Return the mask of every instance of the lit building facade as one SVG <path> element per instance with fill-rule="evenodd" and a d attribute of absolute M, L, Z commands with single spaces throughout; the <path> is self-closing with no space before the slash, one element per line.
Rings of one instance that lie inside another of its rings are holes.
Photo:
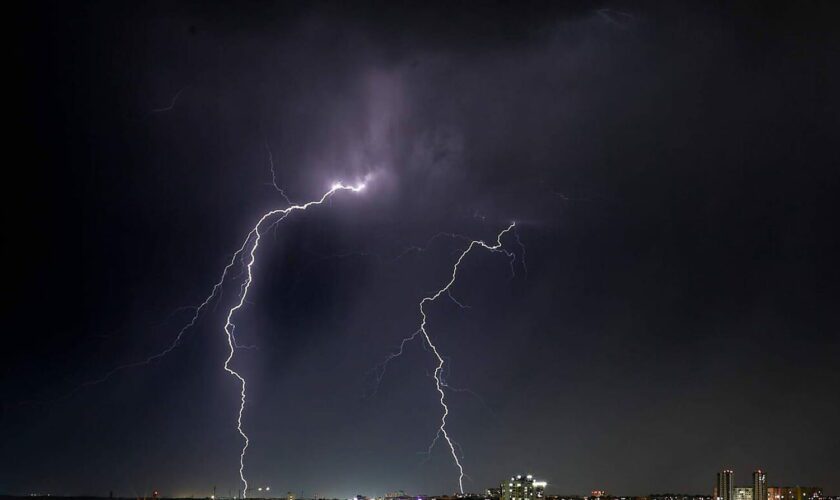
<path fill-rule="evenodd" d="M 771 487 L 767 488 L 769 500 L 817 500 L 822 498 L 822 489 L 818 487 L 806 487 L 796 486 L 794 487 Z"/>
<path fill-rule="evenodd" d="M 754 500 L 753 493 L 753 488 L 749 487 L 735 487 L 734 490 L 734 500 Z"/>
<path fill-rule="evenodd" d="M 518 475 L 500 483 L 501 496 L 501 500 L 542 500 L 545 495 L 546 482 L 534 480 L 533 475 Z"/>

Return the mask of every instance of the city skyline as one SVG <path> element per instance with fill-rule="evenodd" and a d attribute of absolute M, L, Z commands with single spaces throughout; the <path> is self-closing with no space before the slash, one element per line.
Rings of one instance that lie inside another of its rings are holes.
<path fill-rule="evenodd" d="M 653 490 L 647 494 L 627 494 L 611 492 L 604 489 L 594 489 L 587 493 L 564 491 L 562 485 L 556 485 L 530 474 L 519 474 L 501 480 L 496 487 L 489 487 L 482 493 L 473 491 L 462 494 L 456 492 L 448 493 L 410 492 L 400 489 L 381 494 L 341 496 L 317 495 L 307 496 L 304 491 L 296 493 L 292 490 L 277 494 L 284 489 L 266 485 L 254 487 L 253 493 L 249 498 L 259 499 L 312 500 L 431 500 L 438 498 L 467 498 L 491 500 L 588 500 L 592 499 L 647 500 L 723 500 L 724 496 L 720 493 L 721 484 L 729 484 L 734 478 L 734 470 L 726 469 L 717 473 L 714 487 L 710 493 L 675 490 L 668 492 Z M 828 494 L 819 486 L 809 486 L 792 482 L 768 486 L 766 470 L 757 469 L 752 472 L 753 484 L 749 486 L 733 486 L 733 498 L 737 500 L 807 500 L 836 500 L 837 495 Z M 210 494 L 195 493 L 178 495 L 168 495 L 155 489 L 149 491 L 151 498 L 205 498 L 216 500 L 241 498 L 241 490 L 228 489 L 227 496 L 213 487 Z M 42 492 L 25 494 L 21 496 L 58 496 L 73 497 L 79 495 L 46 494 Z M 132 498 L 138 495 L 127 496 L 115 495 L 119 498 Z M 113 489 L 108 496 L 115 497 Z M 9 494 L 0 492 L 0 496 L 9 496 Z M 106 498 L 102 496 L 91 495 L 96 498 Z"/>

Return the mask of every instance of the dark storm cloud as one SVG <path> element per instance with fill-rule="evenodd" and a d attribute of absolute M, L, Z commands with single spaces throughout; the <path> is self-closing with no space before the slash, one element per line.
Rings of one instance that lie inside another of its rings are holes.
<path fill-rule="evenodd" d="M 334 180 L 374 176 L 364 197 L 340 196 L 329 207 L 287 222 L 261 246 L 259 278 L 239 327 L 243 340 L 261 348 L 236 355 L 251 387 L 245 425 L 252 439 L 246 468 L 253 484 L 323 495 L 452 491 L 457 475 L 443 448 L 421 461 L 438 418 L 428 353 L 416 344 L 390 370 L 372 398 L 370 369 L 417 326 L 417 299 L 443 283 L 460 241 L 436 240 L 428 252 L 399 253 L 443 230 L 490 238 L 511 219 L 519 221 L 530 273 L 510 277 L 505 259 L 478 254 L 467 263 L 455 294 L 471 309 L 441 303 L 431 313 L 431 330 L 450 360 L 449 382 L 479 394 L 452 393 L 451 431 L 463 447 L 469 490 L 480 490 L 525 469 L 548 479 L 556 493 L 582 493 L 598 487 L 626 495 L 668 490 L 708 492 L 715 469 L 734 466 L 742 481 L 754 466 L 769 469 L 771 483 L 817 484 L 836 491 L 836 427 L 837 283 L 836 188 L 837 74 L 826 5 L 780 10 L 746 4 L 723 8 L 699 4 L 648 5 L 462 4 L 451 6 L 386 2 L 364 6 L 331 4 L 127 6 L 96 4 L 25 13 L 34 27 L 23 39 L 20 144 L 32 161 L 7 213 L 14 241 L 28 242 L 9 281 L 19 285 L 6 335 L 17 354 L 4 368 L 3 401 L 54 397 L 122 362 L 140 358 L 166 344 L 185 317 L 171 309 L 201 300 L 250 223 L 282 201 L 270 183 L 266 146 L 271 150 L 278 182 L 293 200 L 312 199 Z M 236 488 L 237 436 L 233 427 L 236 389 L 222 369 L 221 307 L 208 315 L 172 357 L 54 405 L 4 409 L 1 490 L 139 494 L 154 486 L 168 494 L 204 494 Z"/>

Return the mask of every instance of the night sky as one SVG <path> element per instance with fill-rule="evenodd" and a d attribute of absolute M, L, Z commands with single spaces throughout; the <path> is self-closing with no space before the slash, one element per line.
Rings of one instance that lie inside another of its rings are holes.
<path fill-rule="evenodd" d="M 237 351 L 233 364 L 248 381 L 246 474 L 252 486 L 322 496 L 454 492 L 458 474 L 444 445 L 423 456 L 440 419 L 431 353 L 416 341 L 389 366 L 377 391 L 375 367 L 419 325 L 418 300 L 443 286 L 465 241 L 439 232 L 491 240 L 513 220 L 525 249 L 526 273 L 514 238 L 502 242 L 519 256 L 513 275 L 505 256 L 477 250 L 466 258 L 452 293 L 467 309 L 443 299 L 429 306 L 429 332 L 447 358 L 446 378 L 451 390 L 449 430 L 462 447 L 468 491 L 482 491 L 514 473 L 531 473 L 549 482 L 549 493 L 584 494 L 595 488 L 626 495 L 673 491 L 711 494 L 716 470 L 733 468 L 737 485 L 748 484 L 753 468 L 765 468 L 771 485 L 815 485 L 840 495 L 840 315 L 840 225 L 838 13 L 832 2 L 795 2 L 775 8 L 756 2 L 480 3 L 271 3 L 44 2 L 15 7 L 5 18 L 14 38 L 5 98 L 8 144 L 4 173 L 5 296 L 0 391 L 0 492 L 142 496 L 154 488 L 167 495 L 224 495 L 239 488 L 238 383 L 221 369 L 228 348 L 221 326 L 238 290 L 231 284 L 166 358 L 65 395 L 118 366 L 165 349 L 207 294 L 247 232 L 265 211 L 287 205 L 271 182 L 270 154 L 278 183 L 294 202 L 316 199 L 335 181 L 355 182 L 372 175 L 364 193 L 337 193 L 326 205 L 292 216 L 263 237 L 247 304 L 237 317 L 238 340 L 257 349 Z"/>

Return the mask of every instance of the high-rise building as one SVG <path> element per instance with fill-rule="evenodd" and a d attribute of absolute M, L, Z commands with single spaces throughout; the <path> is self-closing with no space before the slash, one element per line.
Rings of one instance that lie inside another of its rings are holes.
<path fill-rule="evenodd" d="M 501 493 L 501 500 L 539 500 L 544 499 L 546 483 L 545 481 L 535 481 L 532 475 L 517 475 L 501 483 L 500 487 Z"/>
<path fill-rule="evenodd" d="M 735 487 L 734 490 L 734 500 L 754 500 L 753 491 L 753 487 Z"/>
<path fill-rule="evenodd" d="M 753 500 L 768 500 L 767 482 L 766 474 L 763 470 L 759 469 L 753 472 Z"/>
<path fill-rule="evenodd" d="M 717 474 L 716 500 L 734 500 L 733 470 L 725 470 L 718 473 Z"/>

